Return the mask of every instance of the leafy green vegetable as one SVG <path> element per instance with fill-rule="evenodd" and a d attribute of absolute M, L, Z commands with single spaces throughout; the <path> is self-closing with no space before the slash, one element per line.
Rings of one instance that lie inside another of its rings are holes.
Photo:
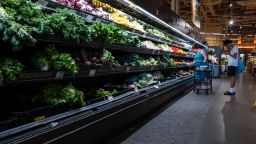
<path fill-rule="evenodd" d="M 34 37 L 31 35 L 38 34 L 53 34 L 52 30 L 49 26 L 49 21 L 45 20 L 47 15 L 43 13 L 40 7 L 36 4 L 28 0 L 1 0 L 0 5 L 4 8 L 4 12 L 7 12 L 3 15 L 5 16 L 0 17 L 0 32 L 3 33 L 2 36 L 3 41 L 11 43 L 14 51 L 16 51 L 21 50 L 24 44 L 29 45 L 34 45 L 36 41 Z"/>
<path fill-rule="evenodd" d="M 52 55 L 50 59 L 51 63 L 52 66 L 54 70 L 60 71 L 64 71 L 72 73 L 77 73 L 77 69 L 78 69 L 74 60 L 70 54 L 66 53 L 62 53 L 58 54 Z"/>
<path fill-rule="evenodd" d="M 24 66 L 24 65 L 17 60 L 13 60 L 13 59 L 6 58 L 6 60 L 5 58 L 1 64 L 0 68 L 1 70 L 5 81 L 13 81 L 19 79 L 25 67 Z"/>
<path fill-rule="evenodd" d="M 133 83 L 136 87 L 141 88 L 149 86 L 151 84 L 156 83 L 156 81 L 154 79 L 153 75 L 148 73 L 142 73 L 136 76 L 132 76 L 128 77 L 126 81 L 128 82 L 126 83 Z"/>
<path fill-rule="evenodd" d="M 174 61 L 171 59 L 169 59 L 171 58 L 165 55 L 163 57 L 164 62 L 165 62 L 167 67 L 175 67 Z"/>
<path fill-rule="evenodd" d="M 45 71 L 49 70 L 50 66 L 50 63 L 46 56 L 42 53 L 37 53 L 37 55 L 36 53 L 32 59 L 32 62 L 34 65 L 36 69 L 45 70 L 47 70 Z"/>
<path fill-rule="evenodd" d="M 103 43 L 108 44 L 114 43 L 125 44 L 131 45 L 139 47 L 141 42 L 138 36 L 135 36 L 123 30 L 115 24 L 113 23 L 109 24 L 105 24 L 98 22 L 94 24 L 90 27 L 92 34 L 92 38 L 97 40 L 101 40 Z"/>
<path fill-rule="evenodd" d="M 72 74 L 77 73 L 78 69 L 78 68 L 76 65 L 75 61 L 69 53 L 59 53 L 56 49 L 54 45 L 48 45 L 45 50 L 46 51 L 36 53 L 33 58 L 32 61 L 32 62 L 37 69 L 44 70 L 52 69 L 58 71 L 64 71 Z"/>
<path fill-rule="evenodd" d="M 57 84 L 53 84 L 46 86 L 39 94 L 36 98 L 35 102 L 36 101 L 41 102 L 48 104 L 55 105 L 62 104 L 66 103 L 83 105 L 84 103 L 83 98 L 84 100 L 84 96 L 83 92 L 76 89 L 75 88 L 72 84 L 67 84 L 69 85 L 64 86 Z"/>
<path fill-rule="evenodd" d="M 1 7 L 0 8 L 0 33 L 3 41 L 11 43 L 14 51 L 18 51 L 22 49 L 24 45 L 34 45 L 36 41 L 35 37 L 44 37 L 52 35 L 60 36 L 66 40 L 76 42 L 77 44 L 84 43 L 88 43 L 94 40 L 99 40 L 106 44 L 116 43 L 133 45 L 139 47 L 140 45 L 140 41 L 138 37 L 126 32 L 119 27 L 115 23 L 107 24 L 103 24 L 99 22 L 94 24 L 90 26 L 86 25 L 82 17 L 77 15 L 74 11 L 67 9 L 56 9 L 56 11 L 50 14 L 43 11 L 40 5 L 29 0 L 1 0 L 0 3 Z"/>
<path fill-rule="evenodd" d="M 63 36 L 65 40 L 74 41 L 79 44 L 82 43 L 87 43 L 91 41 L 91 29 L 86 25 L 81 16 L 79 16 L 73 11 L 66 9 L 56 9 L 56 12 L 48 16 L 47 19 L 50 22 L 49 25 L 53 30 L 55 34 Z"/>
<path fill-rule="evenodd" d="M 96 91 L 96 96 L 101 97 L 108 96 L 112 96 L 118 93 L 116 90 L 111 91 L 113 92 L 105 90 L 101 88 L 97 90 Z"/>
<path fill-rule="evenodd" d="M 105 58 L 108 63 L 118 66 L 120 66 L 120 64 L 116 61 L 114 56 L 112 56 L 112 54 L 108 51 L 105 49 L 103 49 L 103 58 Z"/>

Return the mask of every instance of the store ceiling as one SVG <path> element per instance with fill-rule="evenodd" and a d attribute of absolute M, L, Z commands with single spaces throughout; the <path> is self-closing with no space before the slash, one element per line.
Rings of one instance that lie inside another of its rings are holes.
<path fill-rule="evenodd" d="M 215 35 L 210 35 L 206 37 L 210 43 L 221 42 L 221 40 L 227 37 L 237 40 L 238 35 L 242 35 L 242 45 L 253 45 L 253 37 L 247 35 L 252 35 L 256 34 L 256 0 L 201 0 L 201 27 L 199 31 L 209 33 L 215 33 Z M 191 16 L 191 0 L 180 0 L 180 9 L 179 13 L 180 17 L 192 25 Z M 233 20 L 234 22 L 231 26 L 229 23 L 230 20 Z M 213 37 L 218 40 L 211 41 L 210 39 L 213 39 Z M 172 1 L 168 0 L 166 1 Z"/>

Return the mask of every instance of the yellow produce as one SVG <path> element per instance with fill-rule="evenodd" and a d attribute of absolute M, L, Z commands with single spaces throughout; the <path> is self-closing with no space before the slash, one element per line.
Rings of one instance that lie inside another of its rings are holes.
<path fill-rule="evenodd" d="M 113 21 L 117 23 L 128 27 L 131 28 L 141 31 L 146 33 L 146 31 L 145 31 L 143 26 L 136 21 L 129 21 L 128 16 L 124 13 L 112 7 L 108 4 L 101 2 L 98 0 L 92 0 L 93 5 L 98 6 L 96 7 L 101 7 L 107 9 L 110 13 L 111 11 L 111 16 Z"/>

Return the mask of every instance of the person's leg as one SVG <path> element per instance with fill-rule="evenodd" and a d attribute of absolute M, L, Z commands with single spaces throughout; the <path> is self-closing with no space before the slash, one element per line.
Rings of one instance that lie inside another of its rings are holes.
<path fill-rule="evenodd" d="M 235 76 L 231 76 L 233 77 L 230 77 L 230 85 L 231 91 L 230 92 L 234 93 L 235 91 Z"/>
<path fill-rule="evenodd" d="M 235 67 L 228 67 L 228 73 L 227 73 L 229 77 L 229 80 L 230 86 L 229 90 L 224 93 L 224 95 L 231 95 L 235 94 L 235 74 L 236 70 Z"/>

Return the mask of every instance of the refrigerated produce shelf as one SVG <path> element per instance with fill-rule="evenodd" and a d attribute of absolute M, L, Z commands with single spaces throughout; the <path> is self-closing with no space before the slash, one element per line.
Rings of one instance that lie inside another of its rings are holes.
<path fill-rule="evenodd" d="M 175 34 L 180 36 L 182 38 L 186 38 L 184 39 L 188 40 L 193 43 L 196 43 L 203 47 L 207 48 L 207 47 L 196 40 L 192 38 L 191 37 L 186 35 L 175 28 L 171 26 L 162 20 L 153 15 L 142 8 L 136 5 L 130 1 L 128 0 L 103 0 L 118 9 L 123 9 L 121 10 L 127 13 L 132 15 L 133 16 L 137 17 L 142 20 L 145 20 L 146 22 L 156 26 L 162 29 L 166 30 L 166 29 Z"/>
<path fill-rule="evenodd" d="M 163 104 L 177 95 L 191 88 L 193 83 L 193 77 L 190 76 L 178 78 L 144 88 L 136 90 L 132 90 L 110 99 L 106 99 L 100 102 L 86 106 L 53 116 L 40 121 L 33 122 L 28 124 L 4 131 L 0 133 L 1 143 L 6 143 L 10 144 L 15 143 L 69 143 L 74 142 L 78 144 L 86 143 L 93 144 L 102 143 L 104 139 L 106 139 L 113 134 L 117 132 L 126 125 L 148 113 Z"/>
<path fill-rule="evenodd" d="M 108 20 L 92 14 L 85 11 L 81 11 L 77 9 L 70 7 L 68 7 L 67 8 L 74 10 L 77 14 L 83 17 L 86 22 L 91 23 L 101 22 L 106 24 L 110 23 L 114 23 L 123 29 L 125 29 L 127 32 L 140 37 L 141 38 L 145 39 L 150 40 L 161 43 L 165 43 L 171 46 L 172 46 L 186 50 L 189 50 L 189 48 L 185 48 L 184 46 L 180 46 L 165 39 L 161 37 L 156 36 L 151 34 L 145 33 L 138 30 L 127 27 L 124 26 L 114 22 L 115 21 Z M 44 6 L 44 9 L 48 11 L 54 11 L 54 8 L 66 8 L 66 7 L 66 6 L 61 5 L 52 1 L 53 0 L 49 0 L 48 2 L 48 6 Z"/>

